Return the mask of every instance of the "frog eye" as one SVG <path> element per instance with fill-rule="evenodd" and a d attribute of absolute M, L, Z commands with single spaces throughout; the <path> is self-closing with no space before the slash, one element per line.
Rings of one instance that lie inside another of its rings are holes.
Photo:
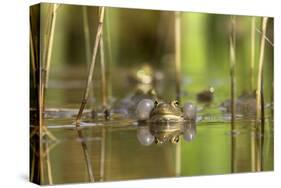
<path fill-rule="evenodd" d="M 178 105 L 179 107 L 179 102 L 176 100 L 171 102 L 172 105 L 177 107 Z"/>
<path fill-rule="evenodd" d="M 163 141 L 159 140 L 156 136 L 154 141 L 156 145 L 157 144 L 163 144 Z"/>
<path fill-rule="evenodd" d="M 174 144 L 175 144 L 179 142 L 179 136 L 174 136 L 176 137 L 171 137 L 173 138 L 169 141 Z"/>
<path fill-rule="evenodd" d="M 157 106 L 159 104 L 158 101 L 155 100 L 154 105 Z"/>

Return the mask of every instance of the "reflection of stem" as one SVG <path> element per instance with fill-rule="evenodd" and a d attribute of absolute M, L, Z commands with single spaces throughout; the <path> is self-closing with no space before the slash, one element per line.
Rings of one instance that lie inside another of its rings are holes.
<path fill-rule="evenodd" d="M 81 130 L 77 128 L 76 130 L 77 130 L 78 135 L 79 139 L 81 142 L 81 144 L 84 156 L 86 163 L 87 170 L 89 179 L 90 182 L 94 182 L 94 180 L 95 182 L 93 173 L 92 168 L 92 166 L 90 158 L 88 151 L 87 145 L 86 144 Z"/>
<path fill-rule="evenodd" d="M 251 171 L 254 172 L 255 172 L 257 168 L 256 167 L 256 155 L 257 157 L 256 152 L 257 152 L 256 149 L 256 141 L 257 133 L 256 135 L 255 123 L 254 125 L 251 121 L 251 133 L 255 133 L 250 135 L 251 151 Z"/>
<path fill-rule="evenodd" d="M 32 151 L 32 157 L 30 171 L 30 181 L 34 182 L 32 181 L 34 181 L 34 177 L 35 165 L 35 159 L 36 155 L 35 151 Z"/>
<path fill-rule="evenodd" d="M 100 173 L 101 181 L 104 181 L 104 169 L 105 153 L 105 144 L 106 138 L 105 140 L 106 135 L 105 128 L 102 128 L 101 143 L 101 158 L 100 169 Z"/>
<path fill-rule="evenodd" d="M 176 159 L 176 167 L 175 172 L 176 170 L 176 176 L 180 176 L 181 174 L 181 142 L 178 143 L 178 145 L 177 143 L 175 147 L 176 151 L 175 153 L 176 157 L 175 155 Z"/>
<path fill-rule="evenodd" d="M 89 96 L 89 91 L 91 84 L 93 76 L 96 59 L 98 47 L 100 42 L 102 32 L 103 28 L 104 9 L 104 8 L 105 7 L 102 7 L 99 16 L 99 23 L 96 35 L 95 44 L 93 50 L 92 62 L 91 63 L 86 86 L 81 104 L 78 114 L 76 118 L 76 126 L 79 126 L 79 122 L 86 104 Z"/>
<path fill-rule="evenodd" d="M 40 171 L 40 184 L 43 184 L 44 182 L 44 166 L 43 162 L 44 156 L 43 158 L 44 154 L 43 156 L 43 151 L 42 138 L 44 137 L 40 136 L 40 144 L 39 153 L 40 151 L 39 155 L 39 159 L 40 167 L 39 165 Z"/>
<path fill-rule="evenodd" d="M 236 57 L 235 53 L 236 41 L 236 32 L 235 34 L 236 21 L 234 16 L 232 16 L 231 19 L 231 30 L 229 39 L 230 43 L 230 66 L 231 92 L 231 132 L 232 134 L 234 130 L 235 116 L 235 84 L 236 86 L 235 79 L 235 67 Z M 234 172 L 235 168 L 235 151 L 234 153 L 235 147 L 235 139 L 232 135 L 231 139 L 232 149 L 232 172 Z"/>
<path fill-rule="evenodd" d="M 256 28 L 255 23 L 255 17 L 252 17 L 251 24 L 251 59 L 250 64 L 251 62 L 250 67 L 250 76 L 251 80 L 250 87 L 251 91 L 253 90 L 254 82 L 254 72 L 255 56 L 255 26 Z"/>
<path fill-rule="evenodd" d="M 261 122 L 259 128 L 259 136 L 264 135 L 264 102 L 263 83 L 263 73 L 264 57 L 265 39 L 267 22 L 268 18 L 266 17 L 265 16 L 262 20 L 262 31 L 260 47 L 259 65 L 258 76 L 257 89 L 256 93 L 256 97 L 257 103 L 256 102 L 257 118 L 257 122 Z M 261 138 L 259 148 L 259 156 L 258 154 L 260 164 L 259 166 L 260 168 L 258 169 L 262 170 L 262 163 L 263 143 L 263 138 Z"/>
<path fill-rule="evenodd" d="M 175 60 L 176 78 L 176 97 L 179 102 L 180 102 L 181 89 L 180 86 L 181 77 L 180 73 L 181 69 L 181 34 L 181 17 L 180 12 L 175 12 Z"/>
<path fill-rule="evenodd" d="M 46 161 L 47 167 L 46 165 L 47 169 L 47 175 L 49 184 L 52 185 L 53 183 L 52 172 L 50 160 L 50 154 L 49 156 L 50 152 L 48 151 L 46 151 L 44 156 L 46 157 Z M 48 139 L 46 139 L 45 144 L 45 150 L 47 150 L 49 146 L 48 145 Z"/>

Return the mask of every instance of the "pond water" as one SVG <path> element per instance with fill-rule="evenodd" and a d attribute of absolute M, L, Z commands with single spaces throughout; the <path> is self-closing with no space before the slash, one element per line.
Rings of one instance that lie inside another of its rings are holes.
<path fill-rule="evenodd" d="M 85 82 L 83 73 L 78 80 L 77 77 L 58 79 L 55 75 L 50 81 L 46 99 L 46 110 L 44 124 L 48 130 L 56 139 L 46 136 L 41 141 L 43 153 L 41 159 L 42 171 L 41 184 L 54 184 L 98 181 L 108 181 L 164 177 L 189 176 L 246 172 L 268 171 L 273 170 L 273 131 L 272 104 L 266 104 L 266 115 L 264 129 L 261 133 L 257 128 L 260 124 L 253 118 L 237 114 L 236 121 L 232 125 L 230 115 L 220 109 L 220 104 L 229 98 L 226 91 L 230 89 L 221 82 L 226 82 L 222 78 L 220 82 L 210 81 L 216 89 L 214 101 L 209 105 L 198 103 L 198 109 L 197 120 L 194 127 L 192 136 L 189 140 L 180 135 L 178 143 L 170 143 L 143 145 L 138 138 L 140 126 L 136 119 L 116 114 L 109 120 L 104 120 L 101 113 L 93 120 L 90 116 L 90 104 L 86 108 L 79 130 L 73 124 L 79 107 Z M 134 89 L 123 90 L 117 82 L 113 87 L 113 91 L 117 92 L 115 101 L 119 101 L 127 96 Z M 195 96 L 196 91 L 192 90 L 185 97 L 183 93 L 183 101 L 190 101 L 196 103 Z M 37 160 L 31 149 L 31 169 L 38 167 L 32 160 Z M 169 99 L 173 91 L 168 91 L 161 95 Z M 36 148 L 38 140 L 32 139 L 31 146 Z M 35 178 L 36 169 L 32 174 Z"/>

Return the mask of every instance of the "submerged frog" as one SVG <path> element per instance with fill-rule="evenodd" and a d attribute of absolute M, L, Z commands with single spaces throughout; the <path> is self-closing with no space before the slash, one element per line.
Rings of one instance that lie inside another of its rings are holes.
<path fill-rule="evenodd" d="M 157 101 L 157 100 L 153 102 L 152 100 L 148 99 L 143 99 L 143 100 L 139 102 L 136 108 L 136 115 L 139 121 L 146 121 L 151 123 L 172 122 L 182 122 L 188 120 L 193 122 L 196 118 L 196 107 L 195 105 L 191 103 L 186 103 L 182 108 L 176 100 L 171 102 Z"/>

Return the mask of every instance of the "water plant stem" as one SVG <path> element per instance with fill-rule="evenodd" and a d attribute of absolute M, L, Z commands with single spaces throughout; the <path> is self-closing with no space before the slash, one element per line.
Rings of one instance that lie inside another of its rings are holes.
<path fill-rule="evenodd" d="M 90 64 L 91 59 L 90 59 L 91 54 L 90 49 L 91 49 L 90 40 L 90 31 L 89 26 L 88 11 L 86 6 L 84 6 L 82 7 L 83 21 L 83 29 L 84 33 L 85 47 L 85 52 L 86 60 L 87 64 Z"/>
<path fill-rule="evenodd" d="M 236 84 L 235 72 L 236 56 L 235 52 L 236 50 L 236 31 L 235 33 L 236 25 L 236 20 L 234 16 L 232 16 L 231 19 L 231 30 L 229 39 L 230 43 L 230 70 L 231 88 L 231 120 L 234 121 L 235 119 L 235 102 Z"/>
<path fill-rule="evenodd" d="M 264 114 L 264 102 L 263 83 L 263 77 L 264 59 L 265 39 L 266 34 L 266 30 L 268 18 L 267 17 L 263 17 L 262 19 L 262 23 L 260 48 L 259 61 L 258 78 L 257 82 L 256 101 L 256 111 L 257 109 L 256 115 L 256 119 L 259 126 L 257 127 L 258 131 L 258 135 L 260 136 L 264 135 L 264 123 L 265 119 Z M 263 168 L 262 164 L 263 144 L 263 138 L 258 139 L 260 140 L 258 147 L 258 154 L 257 167 L 260 172 Z"/>
<path fill-rule="evenodd" d="M 91 54 L 90 33 L 89 22 L 88 15 L 88 11 L 87 6 L 83 6 L 82 8 L 83 20 L 83 28 L 85 44 L 85 54 L 86 62 L 88 66 L 87 68 L 90 68 L 91 58 Z M 90 100 L 90 106 L 92 110 L 92 114 L 95 114 L 94 105 L 94 101 L 92 100 Z M 94 96 L 94 88 L 92 88 L 89 92 L 89 97 L 92 99 Z"/>
<path fill-rule="evenodd" d="M 230 21 L 231 27 L 229 39 L 230 45 L 230 71 L 231 89 L 230 87 L 231 93 L 231 133 L 233 133 L 235 126 L 235 111 L 236 113 L 235 104 L 235 99 L 236 85 L 235 72 L 236 56 L 235 51 L 236 53 L 236 18 L 233 16 L 232 15 Z M 236 160 L 235 154 L 235 150 L 236 146 L 235 143 L 235 139 L 232 135 L 231 139 L 232 151 L 231 153 L 232 157 L 232 166 L 231 168 L 233 173 L 235 170 L 235 158 Z"/>
<path fill-rule="evenodd" d="M 51 18 L 50 23 L 50 31 L 48 35 L 47 48 L 46 54 L 45 58 L 46 58 L 44 62 L 45 62 L 45 66 L 46 72 L 45 76 L 44 81 L 46 85 L 47 88 L 48 84 L 49 76 L 50 69 L 51 59 L 53 47 L 54 36 L 54 32 L 56 23 L 57 15 L 57 9 L 58 9 L 60 5 L 58 4 L 54 4 L 53 6 Z"/>
<path fill-rule="evenodd" d="M 251 80 L 250 85 L 250 91 L 253 91 L 254 81 L 254 72 L 255 56 L 255 37 L 256 39 L 255 30 L 256 25 L 255 22 L 256 22 L 255 17 L 252 17 L 251 22 L 251 52 L 250 69 L 250 76 Z"/>
<path fill-rule="evenodd" d="M 174 26 L 175 32 L 175 62 L 176 80 L 176 98 L 180 103 L 181 99 L 181 90 L 180 86 L 181 78 L 181 16 L 180 12 L 175 12 L 175 28 Z"/>
<path fill-rule="evenodd" d="M 35 52 L 33 38 L 31 28 L 30 29 L 30 52 L 31 50 L 30 54 L 31 60 L 30 59 L 31 63 L 31 67 L 33 83 L 33 87 L 36 88 L 36 64 L 35 66 L 36 62 L 35 64 L 36 59 L 35 56 Z"/>
<path fill-rule="evenodd" d="M 265 38 L 267 22 L 268 18 L 267 17 L 263 17 L 265 18 L 262 18 L 262 30 L 260 47 L 259 62 L 258 76 L 257 85 L 256 97 L 257 101 L 256 106 L 257 112 L 257 116 L 256 116 L 258 121 L 260 121 L 262 120 L 261 113 L 264 107 L 264 106 L 260 105 L 262 104 L 263 87 L 263 74 L 264 56 L 265 42 Z"/>
<path fill-rule="evenodd" d="M 102 105 L 104 109 L 106 111 L 107 111 L 108 105 L 107 88 L 106 89 L 107 83 L 106 77 L 105 62 L 104 48 L 103 37 L 103 33 L 102 31 L 100 42 L 100 55 L 101 71 L 101 91 L 102 101 Z M 107 113 L 105 112 L 105 117 Z"/>
<path fill-rule="evenodd" d="M 92 80 L 95 66 L 97 53 L 100 42 L 100 41 L 102 34 L 103 27 L 104 11 L 104 7 L 102 7 L 99 14 L 99 22 L 95 40 L 95 44 L 93 50 L 92 56 L 92 60 L 89 71 L 88 76 L 87 82 L 84 93 L 80 108 L 78 114 L 76 118 L 76 125 L 77 127 L 80 126 L 79 124 L 83 111 L 88 100 L 90 87 L 91 87 Z"/>

